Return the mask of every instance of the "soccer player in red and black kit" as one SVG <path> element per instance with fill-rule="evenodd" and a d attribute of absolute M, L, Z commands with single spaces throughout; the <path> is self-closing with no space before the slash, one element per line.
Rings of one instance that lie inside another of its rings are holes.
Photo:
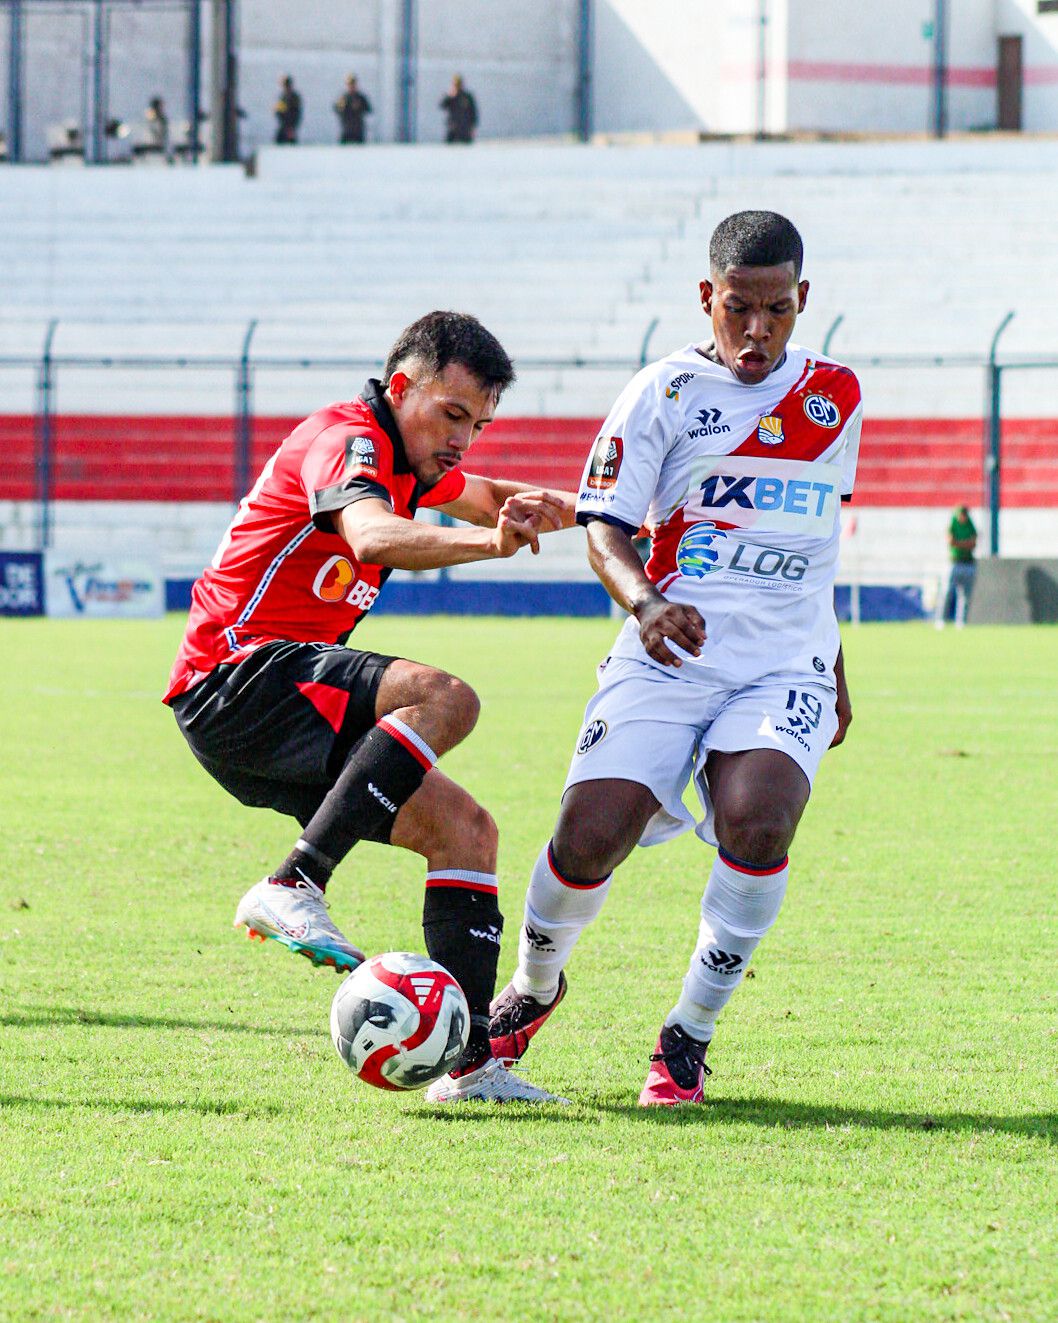
<path fill-rule="evenodd" d="M 324 891 L 334 868 L 361 838 L 417 851 L 427 862 L 423 926 L 428 954 L 451 971 L 466 992 L 472 1019 L 469 1046 L 456 1070 L 430 1087 L 433 1102 L 468 1098 L 552 1100 L 491 1056 L 487 1029 L 503 923 L 497 900 L 497 828 L 487 811 L 435 767 L 436 759 L 468 735 L 478 717 L 478 698 L 465 682 L 425 664 L 345 647 L 347 636 L 376 599 L 391 569 L 425 570 L 512 555 L 525 545 L 537 552 L 539 533 L 573 524 L 574 495 L 462 473 L 461 462 L 515 374 L 500 343 L 472 316 L 434 311 L 407 328 L 390 351 L 382 381 L 371 379 L 358 399 L 319 410 L 294 429 L 265 466 L 193 591 L 189 622 L 165 697 L 197 759 L 240 802 L 292 815 L 303 828 L 288 857 L 240 900 L 234 923 L 341 972 L 355 968 L 364 958 L 328 917 Z M 442 527 L 412 521 L 417 507 L 434 507 L 478 527 Z"/>

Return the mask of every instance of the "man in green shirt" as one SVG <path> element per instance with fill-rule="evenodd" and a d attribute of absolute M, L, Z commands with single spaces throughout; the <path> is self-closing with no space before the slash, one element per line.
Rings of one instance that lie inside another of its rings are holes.
<path fill-rule="evenodd" d="M 964 505 L 956 508 L 950 521 L 948 539 L 952 562 L 951 572 L 940 623 L 954 622 L 957 628 L 962 627 L 966 620 L 976 572 L 974 557 L 977 539 L 977 531 L 967 507 Z"/>

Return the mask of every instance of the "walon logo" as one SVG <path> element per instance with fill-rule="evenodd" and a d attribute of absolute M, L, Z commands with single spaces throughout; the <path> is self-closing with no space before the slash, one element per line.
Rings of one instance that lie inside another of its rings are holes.
<path fill-rule="evenodd" d="M 717 948 L 708 950 L 707 955 L 703 954 L 701 958 L 703 964 L 712 971 L 724 974 L 733 974 L 740 969 L 743 959 L 739 953 L 729 953 Z"/>
<path fill-rule="evenodd" d="M 718 407 L 699 410 L 697 416 L 702 426 L 688 430 L 688 438 L 695 439 L 700 437 L 723 433 L 728 433 L 732 430 L 729 425 L 721 422 L 722 412 Z"/>

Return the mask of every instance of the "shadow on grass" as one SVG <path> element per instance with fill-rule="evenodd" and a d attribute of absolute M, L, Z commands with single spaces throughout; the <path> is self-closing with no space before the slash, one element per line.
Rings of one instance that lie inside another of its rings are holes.
<path fill-rule="evenodd" d="M 776 1099 L 714 1099 L 697 1106 L 641 1108 L 636 1102 L 595 1097 L 574 1100 L 574 1107 L 484 1103 L 413 1108 L 412 1116 L 440 1123 L 500 1123 L 525 1122 L 552 1124 L 592 1125 L 605 1113 L 653 1126 L 686 1127 L 750 1124 L 781 1130 L 835 1130 L 848 1127 L 868 1130 L 981 1134 L 995 1133 L 1042 1139 L 1051 1144 L 1058 1144 L 1058 1114 L 1003 1115 L 953 1112 L 918 1112 L 823 1106 Z M 279 1118 L 288 1114 L 285 1105 L 231 1098 L 226 1100 L 72 1099 L 0 1094 L 0 1109 L 13 1108 L 65 1110 L 85 1109 L 138 1114 L 194 1112 L 205 1115 Z"/>
<path fill-rule="evenodd" d="M 0 1094 L 0 1110 L 8 1108 L 23 1108 L 31 1110 L 100 1110 L 123 1114 L 180 1113 L 195 1112 L 201 1115 L 259 1117 L 272 1118 L 289 1115 L 289 1109 L 281 1105 L 255 1101 L 251 1103 L 234 1099 L 216 1102 L 207 1100 L 157 1100 L 118 1098 L 110 1099 L 71 1099 Z"/>
<path fill-rule="evenodd" d="M 248 1024 L 233 1020 L 196 1020 L 183 1018 L 101 1012 L 85 1008 L 35 1006 L 24 1012 L 10 1012 L 0 1015 L 0 1026 L 15 1028 L 78 1025 L 95 1027 L 142 1029 L 162 1029 L 233 1032 L 262 1035 L 299 1036 L 325 1034 L 327 1030 L 301 1027 Z"/>
<path fill-rule="evenodd" d="M 999 1115 L 983 1113 L 904 1111 L 809 1104 L 780 1099 L 746 1099 L 714 1097 L 699 1105 L 675 1107 L 640 1107 L 636 1102 L 596 1098 L 595 1105 L 599 1111 L 629 1118 L 645 1124 L 678 1126 L 749 1124 L 786 1130 L 851 1128 L 929 1133 L 936 1131 L 979 1134 L 992 1132 L 1043 1139 L 1052 1144 L 1058 1144 L 1058 1114 Z"/>

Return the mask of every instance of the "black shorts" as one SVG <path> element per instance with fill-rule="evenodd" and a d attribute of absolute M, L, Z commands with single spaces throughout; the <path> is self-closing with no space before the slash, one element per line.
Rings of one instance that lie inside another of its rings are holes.
<path fill-rule="evenodd" d="M 280 641 L 262 646 L 238 663 L 221 665 L 189 691 L 170 701 L 179 726 L 199 762 L 227 791 L 248 806 L 271 808 L 307 823 L 335 782 L 355 742 L 376 724 L 375 700 L 384 671 L 397 658 L 329 644 Z"/>

